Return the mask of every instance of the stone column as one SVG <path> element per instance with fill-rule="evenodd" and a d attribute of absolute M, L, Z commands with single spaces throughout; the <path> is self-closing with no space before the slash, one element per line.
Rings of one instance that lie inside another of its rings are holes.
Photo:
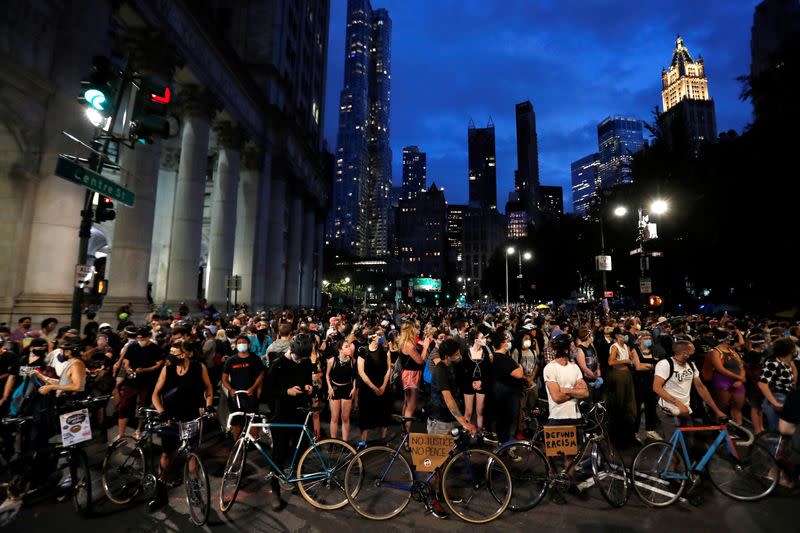
<path fill-rule="evenodd" d="M 313 307 L 319 307 L 322 305 L 322 282 L 324 270 L 324 225 L 325 215 L 318 212 L 315 227 L 315 274 L 313 292 L 314 290 L 314 298 Z"/>
<path fill-rule="evenodd" d="M 182 108 L 181 152 L 177 178 L 168 265 L 166 295 L 167 303 L 172 304 L 186 302 L 190 307 L 197 299 L 197 288 L 202 230 L 203 205 L 206 177 L 210 121 L 214 113 L 214 107 L 207 91 L 197 86 L 185 86 L 178 95 Z"/>
<path fill-rule="evenodd" d="M 91 140 L 94 129 L 86 118 L 84 108 L 75 98 L 81 79 L 90 71 L 92 55 L 108 53 L 107 30 L 110 19 L 111 3 L 99 0 L 87 0 L 79 10 L 63 9 L 59 15 L 58 30 L 49 81 L 54 91 L 49 97 L 46 112 L 37 132 L 42 144 L 35 148 L 39 153 L 38 179 L 34 178 L 35 185 L 32 194 L 32 211 L 28 237 L 19 238 L 20 246 L 16 255 L 24 270 L 24 276 L 11 313 L 14 325 L 18 316 L 30 314 L 37 320 L 43 316 L 55 316 L 64 323 L 69 323 L 75 266 L 78 256 L 80 216 L 84 203 L 86 189 L 53 174 L 60 153 L 88 156 L 86 150 L 63 135 L 62 130 L 84 140 Z"/>
<path fill-rule="evenodd" d="M 208 276 L 206 295 L 208 302 L 220 308 L 226 300 L 226 278 L 239 272 L 233 272 L 235 234 L 237 222 L 237 207 L 240 166 L 240 153 L 242 146 L 243 135 L 241 130 L 230 121 L 222 121 L 215 125 L 219 149 L 213 187 L 211 210 L 211 223 L 209 235 Z"/>
<path fill-rule="evenodd" d="M 104 307 L 115 308 L 119 305 L 131 302 L 135 310 L 143 312 L 147 309 L 146 305 L 147 289 L 154 223 L 155 208 L 161 151 L 160 142 L 156 141 L 153 145 L 137 145 L 135 149 L 122 146 L 120 150 L 121 184 L 136 194 L 135 206 L 131 208 L 117 203 L 111 254 L 109 258 L 108 274 L 109 280 L 109 293 L 104 302 Z"/>
<path fill-rule="evenodd" d="M 257 310 L 264 309 L 268 301 L 267 271 L 269 258 L 268 240 L 271 229 L 269 223 L 272 189 L 271 152 L 271 148 L 265 151 L 264 164 L 258 193 L 259 197 L 259 207 L 256 214 L 255 253 L 253 271 L 253 308 Z"/>
<path fill-rule="evenodd" d="M 316 244 L 315 233 L 316 228 L 315 211 L 306 202 L 304 203 L 302 240 L 301 247 L 302 251 L 301 256 L 301 295 L 300 302 L 302 306 L 309 307 L 313 305 L 314 269 L 314 252 Z"/>
<path fill-rule="evenodd" d="M 152 295 L 154 302 L 159 305 L 166 302 L 166 293 L 172 225 L 178 169 L 180 157 L 180 139 L 172 139 L 162 142 L 161 159 L 158 177 L 157 193 L 155 205 L 155 214 L 154 229 L 152 239 L 149 279 L 153 284 Z"/>
<path fill-rule="evenodd" d="M 300 305 L 300 281 L 302 242 L 304 230 L 303 227 L 303 204 L 302 197 L 299 192 L 294 192 L 288 196 L 289 200 L 288 240 L 286 270 L 286 286 L 285 301 L 287 306 L 295 307 Z"/>
<path fill-rule="evenodd" d="M 265 267 L 257 268 L 257 261 L 260 249 L 264 248 L 265 242 L 259 242 L 257 236 L 265 229 L 259 221 L 262 211 L 265 215 L 268 210 L 268 205 L 270 182 L 269 165 L 265 165 L 265 150 L 250 144 L 242 151 L 242 167 L 238 190 L 235 238 L 233 262 L 233 273 L 242 277 L 242 288 L 239 294 L 239 301 L 248 303 L 254 310 L 264 305 L 263 292 L 257 291 L 263 286 L 263 282 L 259 284 L 256 280 L 257 276 L 263 278 Z M 266 189 L 266 203 L 264 196 L 264 189 Z"/>
<path fill-rule="evenodd" d="M 273 174 L 272 179 L 272 186 L 270 196 L 269 225 L 268 238 L 266 244 L 266 254 L 267 264 L 266 275 L 267 281 L 265 289 L 265 303 L 270 306 L 280 307 L 285 305 L 286 267 L 286 249 L 285 234 L 287 223 L 287 184 L 284 176 Z"/>

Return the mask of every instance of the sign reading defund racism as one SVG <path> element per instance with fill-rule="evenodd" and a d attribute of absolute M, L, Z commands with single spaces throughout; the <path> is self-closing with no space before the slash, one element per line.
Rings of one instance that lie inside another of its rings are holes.
<path fill-rule="evenodd" d="M 410 445 L 412 453 L 412 461 L 417 471 L 424 472 L 432 472 L 446 460 L 453 447 L 453 438 L 448 435 L 440 435 L 420 433 L 410 433 Z"/>
<path fill-rule="evenodd" d="M 545 450 L 547 456 L 569 455 L 576 455 L 578 450 L 577 435 L 577 431 L 576 426 L 544 426 L 544 434 Z"/>

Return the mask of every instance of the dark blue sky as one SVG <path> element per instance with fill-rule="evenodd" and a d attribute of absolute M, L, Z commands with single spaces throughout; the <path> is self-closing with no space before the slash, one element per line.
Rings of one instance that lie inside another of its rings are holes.
<path fill-rule="evenodd" d="M 564 186 L 565 208 L 571 211 L 570 162 L 597 150 L 596 124 L 608 115 L 622 114 L 651 121 L 653 107 L 661 104 L 661 69 L 669 64 L 676 35 L 680 33 L 693 56 L 703 55 L 711 96 L 715 101 L 719 131 L 740 130 L 750 121 L 750 104 L 739 99 L 740 86 L 735 77 L 748 73 L 750 60 L 749 43 L 754 8 L 758 0 L 373 0 L 373 8 L 386 7 L 393 21 L 391 127 L 394 184 L 401 183 L 402 146 L 415 144 L 427 152 L 428 181 L 444 187 L 449 203 L 464 203 L 467 198 L 467 128 L 470 117 L 482 128 L 491 114 L 496 128 L 498 207 L 502 210 L 512 185 L 516 164 L 514 103 L 530 99 L 537 114 L 541 183 Z M 331 0 L 331 19 L 325 125 L 325 134 L 331 150 L 335 150 L 339 98 L 343 77 L 346 0 Z"/>

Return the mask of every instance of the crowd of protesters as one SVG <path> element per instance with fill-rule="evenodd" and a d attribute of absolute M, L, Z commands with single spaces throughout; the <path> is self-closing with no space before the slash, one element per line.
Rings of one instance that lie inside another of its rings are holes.
<path fill-rule="evenodd" d="M 187 419 L 219 402 L 230 411 L 267 411 L 275 422 L 303 422 L 297 406 L 324 406 L 312 419 L 316 439 L 324 433 L 350 441 L 387 437 L 392 414 L 398 414 L 423 421 L 429 433 L 446 433 L 455 426 L 493 431 L 502 442 L 525 434 L 525 409 L 540 406 L 549 413 L 549 424 L 568 423 L 580 417 L 578 402 L 607 401 L 611 438 L 621 448 L 638 445 L 648 439 L 662 439 L 674 430 L 672 415 L 700 419 L 710 411 L 742 424 L 746 416 L 755 432 L 793 429 L 800 419 L 797 383 L 800 329 L 796 323 L 748 316 L 661 316 L 652 313 L 554 310 L 519 307 L 380 309 L 357 311 L 353 309 L 241 311 L 225 316 L 204 305 L 193 311 L 183 304 L 175 314 L 161 308 L 134 325 L 129 308 L 120 310 L 117 324 L 97 323 L 92 315 L 82 331 L 60 326 L 55 318 L 44 319 L 36 329 L 29 317 L 20 318 L 16 327 L 0 326 L 0 416 L 42 413 L 64 394 L 113 394 L 110 418 L 99 412 L 98 424 L 109 428 L 116 424 L 117 438 L 140 435 L 142 420 L 136 418 L 137 408 L 152 405 L 176 419 Z M 279 463 L 291 455 L 294 435 L 276 430 L 274 437 L 275 458 Z M 26 437 L 35 441 L 53 436 L 42 429 Z M 273 508 L 283 505 L 275 478 Z M 9 435 L 1 435 L 5 454 L 11 450 Z M 241 432 L 240 422 L 232 428 L 234 438 Z M 162 490 L 155 507 L 166 501 Z M 167 448 L 161 464 L 170 460 Z"/>

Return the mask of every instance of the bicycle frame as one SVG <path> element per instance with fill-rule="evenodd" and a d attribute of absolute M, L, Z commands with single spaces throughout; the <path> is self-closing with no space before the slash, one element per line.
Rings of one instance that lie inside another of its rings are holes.
<path fill-rule="evenodd" d="M 740 457 L 731 437 L 728 432 L 726 425 L 716 426 L 678 427 L 670 440 L 669 455 L 664 470 L 661 475 L 665 478 L 674 479 L 689 479 L 686 474 L 678 472 L 672 472 L 669 470 L 673 462 L 674 455 L 679 448 L 688 470 L 698 473 L 703 471 L 718 447 L 722 445 L 723 441 L 727 442 L 728 451 L 738 460 Z M 688 450 L 683 433 L 691 431 L 719 431 L 718 435 L 698 463 L 694 464 L 689 456 Z M 659 457 L 659 462 L 663 457 Z"/>
<path fill-rule="evenodd" d="M 274 473 L 282 480 L 287 483 L 296 483 L 300 481 L 308 481 L 328 478 L 332 470 L 323 456 L 319 453 L 311 433 L 308 429 L 308 422 L 313 412 L 309 411 L 303 424 L 290 424 L 263 422 L 255 424 L 251 415 L 246 426 L 242 431 L 240 438 L 244 438 L 257 449 L 270 466 Z M 295 428 L 300 429 L 300 437 L 295 448 L 289 468 L 290 474 L 287 476 L 272 459 L 268 452 L 264 450 L 261 444 L 251 433 L 252 428 L 262 429 L 281 428 Z M 304 437 L 307 438 L 326 471 L 307 475 L 298 478 L 293 474 Z M 230 413 L 229 419 L 237 415 L 244 415 L 244 413 Z"/>

